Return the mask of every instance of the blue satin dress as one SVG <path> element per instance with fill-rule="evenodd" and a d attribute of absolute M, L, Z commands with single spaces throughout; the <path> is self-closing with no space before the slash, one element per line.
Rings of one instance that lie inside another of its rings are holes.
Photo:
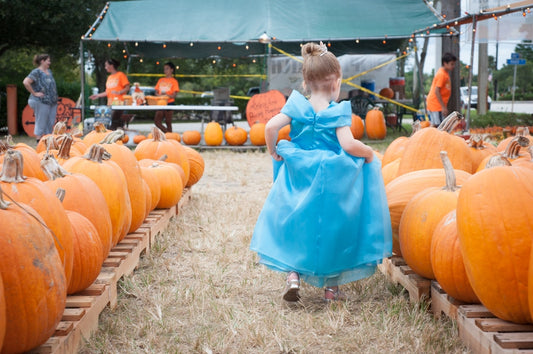
<path fill-rule="evenodd" d="M 294 90 L 281 112 L 291 117 L 291 141 L 281 140 L 277 146 L 277 152 L 284 159 L 280 162 L 274 161 L 274 182 L 255 226 L 250 248 L 258 254 L 262 263 L 272 269 L 283 272 L 294 271 L 300 273 L 301 279 L 314 286 L 319 287 L 340 285 L 367 277 L 374 273 L 377 265 L 392 253 L 392 234 L 390 218 L 381 169 L 381 163 L 377 157 L 370 163 L 364 164 L 364 158 L 351 156 L 342 149 L 336 135 L 336 128 L 351 125 L 351 107 L 349 102 L 331 103 L 328 108 L 316 113 L 307 99 Z"/>

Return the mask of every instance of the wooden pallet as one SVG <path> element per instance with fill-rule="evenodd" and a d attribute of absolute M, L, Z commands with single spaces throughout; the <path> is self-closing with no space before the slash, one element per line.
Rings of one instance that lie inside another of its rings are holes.
<path fill-rule="evenodd" d="M 424 299 L 428 300 L 430 296 L 430 289 L 431 281 L 415 273 L 405 262 L 402 257 L 394 255 L 388 258 L 385 258 L 379 268 L 383 274 L 384 274 L 392 281 L 400 284 L 408 291 L 411 302 L 419 302 Z"/>
<path fill-rule="evenodd" d="M 439 318 L 444 315 L 453 320 L 457 320 L 457 315 L 459 306 L 466 305 L 464 302 L 457 300 L 450 296 L 441 288 L 440 284 L 436 281 L 431 281 L 431 309 L 435 318 Z"/>
<path fill-rule="evenodd" d="M 67 296 L 66 307 L 61 321 L 58 325 L 54 334 L 47 342 L 30 352 L 34 354 L 52 353 L 57 354 L 76 353 L 83 338 L 89 338 L 98 328 L 99 314 L 108 306 L 113 309 L 117 304 L 118 293 L 118 282 L 123 276 L 131 274 L 139 264 L 141 256 L 149 253 L 157 235 L 166 229 L 171 219 L 177 215 L 177 211 L 191 199 L 191 192 L 189 188 L 184 196 L 178 205 L 171 208 L 152 211 L 141 226 L 134 232 L 129 234 L 110 251 L 107 258 L 104 262 L 99 276 L 91 286 L 78 294 Z"/>

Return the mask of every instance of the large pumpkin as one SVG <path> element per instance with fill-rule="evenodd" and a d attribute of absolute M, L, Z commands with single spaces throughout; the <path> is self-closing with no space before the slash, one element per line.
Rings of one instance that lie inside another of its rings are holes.
<path fill-rule="evenodd" d="M 144 164 L 140 161 L 141 165 L 149 169 L 152 174 L 156 177 L 159 183 L 160 193 L 160 197 L 156 208 L 161 209 L 169 208 L 176 205 L 181 198 L 183 191 L 183 185 L 182 180 L 177 169 L 162 161 L 160 162 L 152 162 L 149 164 Z"/>
<path fill-rule="evenodd" d="M 476 171 L 481 163 L 484 159 L 486 157 L 496 153 L 496 147 L 489 143 L 484 142 L 482 136 L 478 134 L 473 134 L 468 141 L 468 145 L 470 149 L 472 164 L 472 171 Z"/>
<path fill-rule="evenodd" d="M 432 236 L 438 223 L 448 213 L 456 208 L 459 191 L 457 187 L 453 168 L 447 156 L 447 153 L 443 151 L 441 154 L 442 162 L 444 166 L 446 182 L 445 187 L 433 187 L 424 189 L 415 195 L 407 204 L 402 215 L 399 227 L 399 240 L 402 256 L 408 265 L 418 274 L 429 279 L 435 279 L 431 263 L 430 255 Z"/>
<path fill-rule="evenodd" d="M 530 204 L 533 199 L 533 171 L 524 167 L 510 166 L 496 166 L 478 172 L 465 182 L 459 194 L 457 209 L 457 224 L 465 266 L 472 287 L 483 305 L 496 316 L 505 320 L 518 323 L 531 323 L 532 317 L 530 307 L 533 292 L 530 289 L 528 301 L 528 285 L 533 279 L 530 273 L 531 239 L 533 232 L 533 209 Z"/>
<path fill-rule="evenodd" d="M 402 157 L 406 146 L 410 138 L 402 136 L 395 139 L 389 144 L 384 153 L 382 163 L 382 167 L 393 161 L 397 159 Z"/>
<path fill-rule="evenodd" d="M 85 289 L 91 285 L 95 281 L 99 274 L 104 260 L 103 253 L 103 247 L 95 227 L 85 216 L 73 211 L 67 211 L 68 217 L 74 229 L 74 262 L 72 278 L 67 290 L 68 294 L 73 294 Z"/>
<path fill-rule="evenodd" d="M 456 210 L 452 210 L 446 215 L 441 220 L 437 225 L 432 236 L 430 257 L 432 267 L 435 277 L 439 284 L 446 293 L 457 300 L 468 303 L 479 303 L 479 300 L 475 294 L 468 279 L 464 265 L 463 256 L 461 252 L 456 219 Z"/>
<path fill-rule="evenodd" d="M 401 251 L 398 236 L 400 221 L 406 205 L 414 195 L 426 188 L 433 187 L 443 187 L 446 183 L 445 172 L 443 168 L 438 169 L 429 169 L 416 171 L 397 177 L 388 183 L 385 187 L 389 209 L 393 234 L 393 250 L 397 255 L 401 255 Z M 460 170 L 454 170 L 457 184 L 460 185 L 470 177 L 470 173 Z"/>
<path fill-rule="evenodd" d="M 227 128 L 224 134 L 224 137 L 228 145 L 237 146 L 243 145 L 247 140 L 248 139 L 248 135 L 245 129 L 242 128 L 234 125 L 232 126 Z"/>
<path fill-rule="evenodd" d="M 204 140 L 207 146 L 218 146 L 222 144 L 223 140 L 223 133 L 222 128 L 219 123 L 212 121 L 207 124 L 204 133 Z"/>
<path fill-rule="evenodd" d="M 88 148 L 92 145 L 95 144 L 100 143 L 107 134 L 111 133 L 111 130 L 106 129 L 104 124 L 100 122 L 95 122 L 93 125 L 94 129 L 86 135 L 83 139 L 83 141 Z"/>
<path fill-rule="evenodd" d="M 52 235 L 45 226 L 44 222 L 34 209 L 22 203 L 6 203 L 0 187 L 0 256 L 0 275 L 3 280 L 5 304 L 5 335 L 2 348 L 2 353 L 19 353 L 28 351 L 42 344 L 52 336 L 62 317 L 65 307 L 67 285 L 62 263 L 54 243 Z"/>
<path fill-rule="evenodd" d="M 387 130 L 384 116 L 382 111 L 377 108 L 369 110 L 366 115 L 365 120 L 365 125 L 367 137 L 372 140 L 383 140 L 386 136 Z"/>
<path fill-rule="evenodd" d="M 0 182 L 5 194 L 17 202 L 21 202 L 26 204 L 33 208 L 44 220 L 47 226 L 53 234 L 56 246 L 60 257 L 64 265 L 65 276 L 68 284 L 71 276 L 73 263 L 73 242 L 72 244 L 73 232 L 72 227 L 66 215 L 65 210 L 60 201 L 50 189 L 41 181 L 35 178 L 29 177 L 25 178 L 22 174 L 23 159 L 21 152 L 14 150 L 9 150 L 5 157 L 2 171 L 0 175 Z"/>
<path fill-rule="evenodd" d="M 84 174 L 78 173 L 70 173 L 60 166 L 56 160 L 50 155 L 46 155 L 42 161 L 43 169 L 50 180 L 43 183 L 54 193 L 59 189 L 63 189 L 65 193 L 62 203 L 63 207 L 67 210 L 76 211 L 91 221 L 96 228 L 102 244 L 102 258 L 106 258 L 111 248 L 112 238 L 112 224 L 108 206 L 105 198 L 97 184 Z"/>
<path fill-rule="evenodd" d="M 2 168 L 1 166 L 3 162 L 6 152 L 10 149 L 19 151 L 23 157 L 24 163 L 22 172 L 24 176 L 37 178 L 42 181 L 46 181 L 46 177 L 43 172 L 40 168 L 40 158 L 38 154 L 34 149 L 29 146 L 25 144 L 20 143 L 15 145 L 9 144 L 9 141 L 0 141 L 0 172 Z"/>
<path fill-rule="evenodd" d="M 352 113 L 352 117 L 350 129 L 354 138 L 359 140 L 363 138 L 364 134 L 364 125 L 363 121 L 361 117 L 357 115 Z"/>
<path fill-rule="evenodd" d="M 190 187 L 198 182 L 201 178 L 204 172 L 205 167 L 205 163 L 203 158 L 199 152 L 189 147 L 185 146 L 185 150 L 189 159 L 190 167 L 190 176 L 188 181 L 185 187 Z"/>
<path fill-rule="evenodd" d="M 253 146 L 262 146 L 266 145 L 265 134 L 265 123 L 256 123 L 251 126 L 249 133 L 250 140 Z"/>
<path fill-rule="evenodd" d="M 85 175 L 95 182 L 98 186 L 103 194 L 109 209 L 112 225 L 112 247 L 125 237 L 130 227 L 132 218 L 132 211 L 131 204 L 128 192 L 126 178 L 121 168 L 114 162 L 109 160 L 109 154 L 102 145 L 95 144 L 90 147 L 85 155 L 81 157 L 74 157 L 68 160 L 63 166 L 67 171 L 74 173 L 80 173 Z"/>
<path fill-rule="evenodd" d="M 4 288 L 2 278 L 0 273 L 0 347 L 1 349 L 3 344 L 6 328 L 6 314 L 5 301 Z"/>
<path fill-rule="evenodd" d="M 148 166 L 143 166 L 140 163 L 141 173 L 143 179 L 150 191 L 150 198 L 151 196 L 149 211 L 154 210 L 159 202 L 161 194 L 161 190 L 159 180 L 157 176 L 153 170 Z"/>
<path fill-rule="evenodd" d="M 146 199 L 143 181 L 139 164 L 133 152 L 128 148 L 121 144 L 117 144 L 116 141 L 121 139 L 124 135 L 123 131 L 117 130 L 110 134 L 103 140 L 102 145 L 111 155 L 110 160 L 118 164 L 124 173 L 127 183 L 127 188 L 130 200 L 132 211 L 132 220 L 128 232 L 131 233 L 135 231 L 143 224 L 146 214 Z"/>
<path fill-rule="evenodd" d="M 163 132 L 155 126 L 152 130 L 152 134 L 153 138 L 146 139 L 137 145 L 134 151 L 134 154 L 137 160 L 148 159 L 158 160 L 164 158 L 166 162 L 171 162 L 181 166 L 185 174 L 184 184 L 186 183 L 189 177 L 190 169 L 188 159 L 182 145 L 177 140 L 167 140 Z"/>
<path fill-rule="evenodd" d="M 418 131 L 411 136 L 405 148 L 399 168 L 398 173 L 398 177 L 406 173 L 418 170 L 436 168 L 440 168 L 442 164 L 440 156 L 440 151 L 447 151 L 452 164 L 455 169 L 463 170 L 472 174 L 472 163 L 469 148 L 464 139 L 450 133 L 463 119 L 456 111 L 445 119 L 438 128 L 425 128 Z"/>

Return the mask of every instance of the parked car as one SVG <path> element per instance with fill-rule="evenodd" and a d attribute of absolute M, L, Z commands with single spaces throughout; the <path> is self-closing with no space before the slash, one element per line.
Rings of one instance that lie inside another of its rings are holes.
<path fill-rule="evenodd" d="M 468 101 L 469 97 L 468 92 L 468 87 L 466 86 L 462 86 L 464 87 L 460 87 L 460 91 L 461 105 L 463 109 L 467 109 L 468 107 Z M 478 95 L 478 87 L 476 86 L 472 86 L 472 93 L 470 97 L 471 100 L 470 105 L 471 108 L 477 109 Z M 487 110 L 490 110 L 490 108 L 492 100 L 490 96 L 487 96 L 487 104 L 488 102 Z"/>
<path fill-rule="evenodd" d="M 151 96 L 155 95 L 155 87 L 151 86 L 139 86 L 139 87 L 143 92 L 145 96 Z M 135 89 L 135 86 L 132 85 L 130 89 L 129 95 L 132 95 Z"/>

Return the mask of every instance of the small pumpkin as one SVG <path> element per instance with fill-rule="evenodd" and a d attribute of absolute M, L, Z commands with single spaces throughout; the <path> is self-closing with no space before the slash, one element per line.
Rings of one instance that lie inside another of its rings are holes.
<path fill-rule="evenodd" d="M 204 172 L 205 167 L 205 163 L 203 158 L 199 152 L 189 147 L 185 146 L 185 150 L 189 159 L 190 167 L 190 174 L 189 179 L 185 187 L 190 187 L 198 182 L 202 176 Z"/>
<path fill-rule="evenodd" d="M 189 145 L 198 145 L 201 141 L 201 133 L 198 131 L 185 131 L 182 136 L 183 142 L 184 144 Z"/>
<path fill-rule="evenodd" d="M 262 146 L 266 145 L 265 134 L 265 123 L 256 123 L 251 126 L 249 133 L 251 143 L 255 146 Z"/>
<path fill-rule="evenodd" d="M 181 137 L 179 133 L 175 132 L 166 132 L 164 133 L 167 140 L 173 139 L 179 142 L 181 142 Z"/>
<path fill-rule="evenodd" d="M 385 87 L 379 91 L 379 95 L 380 95 L 389 99 L 392 99 L 394 96 L 394 91 L 389 87 Z"/>
<path fill-rule="evenodd" d="M 248 137 L 246 130 L 240 127 L 234 125 L 232 126 L 227 128 L 224 134 L 224 137 L 226 141 L 229 145 L 236 146 L 241 146 L 247 141 Z"/>
<path fill-rule="evenodd" d="M 286 140 L 291 141 L 290 134 L 291 129 L 290 124 L 287 124 L 278 131 L 277 143 L 278 142 L 281 140 Z"/>
<path fill-rule="evenodd" d="M 140 134 L 133 136 L 133 142 L 134 144 L 138 144 L 142 141 L 148 138 L 144 135 Z"/>
<path fill-rule="evenodd" d="M 211 146 L 218 146 L 222 144 L 223 140 L 223 133 L 222 128 L 218 122 L 213 121 L 209 123 L 206 126 L 204 133 L 204 138 L 206 145 Z"/>
<path fill-rule="evenodd" d="M 352 119 L 350 129 L 354 138 L 359 140 L 363 138 L 364 134 L 364 125 L 363 121 L 361 117 L 357 115 L 352 113 Z"/>
<path fill-rule="evenodd" d="M 367 112 L 365 119 L 365 123 L 366 133 L 367 137 L 372 140 L 381 140 L 385 138 L 387 133 L 386 124 L 384 116 L 382 111 L 377 107 L 375 107 Z"/>

